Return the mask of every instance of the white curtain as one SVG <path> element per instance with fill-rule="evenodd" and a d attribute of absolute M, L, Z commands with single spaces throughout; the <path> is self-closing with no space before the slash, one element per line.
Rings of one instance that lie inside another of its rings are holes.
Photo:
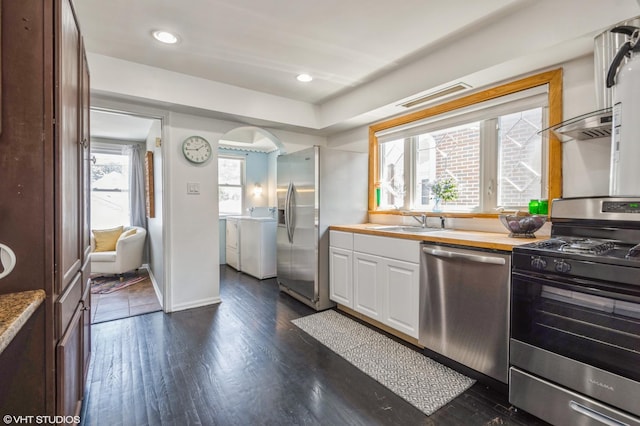
<path fill-rule="evenodd" d="M 147 223 L 145 205 L 145 184 L 143 158 L 141 152 L 143 147 L 138 144 L 126 146 L 126 150 L 129 154 L 130 168 L 129 184 L 131 225 L 146 228 Z"/>

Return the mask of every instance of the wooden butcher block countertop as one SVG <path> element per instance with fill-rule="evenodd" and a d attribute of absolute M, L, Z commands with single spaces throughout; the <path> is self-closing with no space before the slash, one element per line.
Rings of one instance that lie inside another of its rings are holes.
<path fill-rule="evenodd" d="M 534 238 L 510 238 L 507 233 L 486 232 L 446 229 L 415 233 L 403 232 L 395 232 L 385 231 L 384 227 L 393 226 L 368 223 L 366 224 L 342 225 L 334 225 L 330 226 L 331 230 L 365 234 L 430 242 L 499 250 L 507 251 L 511 251 L 514 246 L 544 240 L 550 238 L 547 236 L 542 236 Z"/>

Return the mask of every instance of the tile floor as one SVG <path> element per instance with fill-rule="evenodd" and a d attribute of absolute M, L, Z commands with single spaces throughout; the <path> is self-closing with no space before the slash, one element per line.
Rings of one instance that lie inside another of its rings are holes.
<path fill-rule="evenodd" d="M 107 294 L 92 294 L 92 324 L 109 321 L 152 312 L 160 311 L 161 307 L 150 279 L 147 279 L 120 290 Z"/>

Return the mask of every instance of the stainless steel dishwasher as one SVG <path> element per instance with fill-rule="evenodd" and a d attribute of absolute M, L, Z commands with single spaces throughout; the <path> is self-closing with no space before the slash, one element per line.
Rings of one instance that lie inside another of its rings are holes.
<path fill-rule="evenodd" d="M 427 244 L 421 245 L 419 342 L 427 348 L 504 383 L 508 383 L 509 308 L 511 256 L 509 252 Z"/>

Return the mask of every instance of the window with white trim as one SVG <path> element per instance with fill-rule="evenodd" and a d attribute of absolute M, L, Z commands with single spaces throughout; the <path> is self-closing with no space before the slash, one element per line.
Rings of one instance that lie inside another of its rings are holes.
<path fill-rule="evenodd" d="M 219 215 L 241 215 L 243 211 L 243 205 L 245 189 L 245 158 L 233 156 L 219 156 L 218 161 L 219 208 Z"/>

